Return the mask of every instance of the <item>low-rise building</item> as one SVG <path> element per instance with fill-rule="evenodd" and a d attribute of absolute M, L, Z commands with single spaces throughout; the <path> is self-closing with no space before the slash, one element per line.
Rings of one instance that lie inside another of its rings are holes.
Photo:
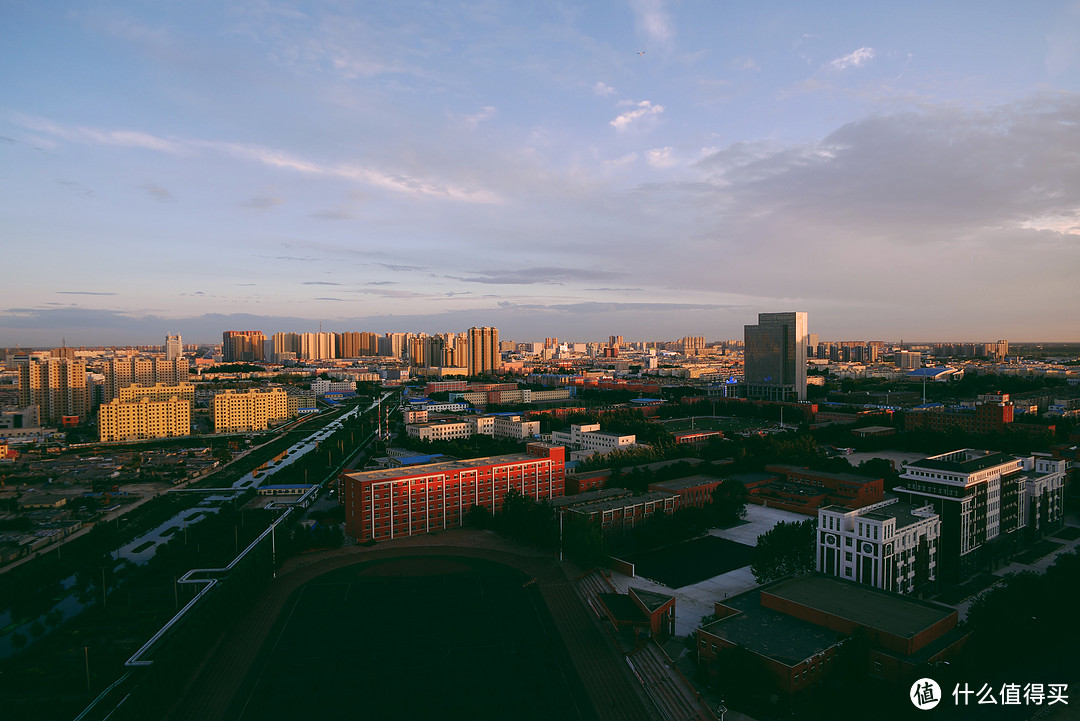
<path fill-rule="evenodd" d="M 812 574 L 778 581 L 715 603 L 715 620 L 697 629 L 698 663 L 707 670 L 726 649 L 745 648 L 772 679 L 777 691 L 788 693 L 800 692 L 836 672 L 840 645 L 857 633 L 869 642 L 865 671 L 872 677 L 903 684 L 917 667 L 950 659 L 960 650 L 967 634 L 959 629 L 956 609 L 821 574 Z"/>
<path fill-rule="evenodd" d="M 695 475 L 688 477 L 653 483 L 648 486 L 649 491 L 662 491 L 674 493 L 678 496 L 678 507 L 683 508 L 692 507 L 703 508 L 712 503 L 712 491 L 724 481 L 716 477 L 701 475 Z"/>
<path fill-rule="evenodd" d="M 600 529 L 604 535 L 627 532 L 651 516 L 657 513 L 671 514 L 678 509 L 678 494 L 666 491 L 652 491 L 636 496 L 626 489 L 611 488 L 588 492 L 566 497 L 553 503 L 552 505 L 583 517 Z"/>
<path fill-rule="evenodd" d="M 600 424 L 573 424 L 569 431 L 553 431 L 552 436 L 552 443 L 565 446 L 577 451 L 592 451 L 602 453 L 607 453 L 613 450 L 622 450 L 630 448 L 636 445 L 636 436 L 632 434 L 624 434 L 606 433 L 600 431 Z"/>

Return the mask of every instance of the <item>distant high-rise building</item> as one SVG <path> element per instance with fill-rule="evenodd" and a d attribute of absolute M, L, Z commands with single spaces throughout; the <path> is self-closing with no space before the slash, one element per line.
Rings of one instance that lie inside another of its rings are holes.
<path fill-rule="evenodd" d="M 328 332 L 300 333 L 300 358 L 312 360 L 320 360 L 331 359 L 335 357 L 335 334 Z"/>
<path fill-rule="evenodd" d="M 165 348 L 166 360 L 173 361 L 183 356 L 183 346 L 181 336 L 179 335 L 167 335 L 165 341 Z"/>
<path fill-rule="evenodd" d="M 161 358 L 127 357 L 111 359 L 104 367 L 105 380 L 103 390 L 102 402 L 107 403 L 120 396 L 120 389 L 133 385 L 152 386 L 156 384 L 176 385 L 188 382 L 189 366 L 187 360 L 182 357 L 172 360 L 168 360 Z"/>
<path fill-rule="evenodd" d="M 468 375 L 478 375 L 498 372 L 501 368 L 501 355 L 499 351 L 499 331 L 493 327 L 473 327 L 468 330 Z"/>
<path fill-rule="evenodd" d="M 806 363 L 808 315 L 804 312 L 786 312 L 782 313 L 759 313 L 757 325 L 744 326 L 744 376 L 748 397 L 772 400 L 806 400 Z"/>
<path fill-rule="evenodd" d="M 224 331 L 223 336 L 222 353 L 224 361 L 231 362 L 259 361 L 264 360 L 264 347 L 265 335 L 260 331 Z"/>
<path fill-rule="evenodd" d="M 90 409 L 90 399 L 85 362 L 62 358 L 50 358 L 43 361 L 32 359 L 18 364 L 19 376 L 19 407 L 37 406 L 42 423 L 59 423 L 66 417 L 77 417 L 81 420 L 85 419 Z"/>
<path fill-rule="evenodd" d="M 624 341 L 623 336 L 619 335 L 613 335 L 609 337 L 609 345 L 613 347 L 618 347 L 623 345 Z"/>

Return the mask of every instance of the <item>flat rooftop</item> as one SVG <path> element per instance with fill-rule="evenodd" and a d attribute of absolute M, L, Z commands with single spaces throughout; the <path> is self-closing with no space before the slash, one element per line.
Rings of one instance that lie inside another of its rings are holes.
<path fill-rule="evenodd" d="M 573 495 L 569 495 L 556 498 L 550 500 L 551 505 L 556 507 L 581 505 L 603 500 L 626 497 L 633 495 L 630 490 L 622 488 L 606 488 L 585 492 Z"/>
<path fill-rule="evenodd" d="M 902 638 L 910 638 L 932 625 L 956 613 L 955 609 L 884 591 L 872 587 L 827 576 L 812 574 L 780 582 L 774 586 L 768 586 L 761 590 L 783 599 L 817 609 L 834 616 L 847 619 L 863 626 L 883 631 Z"/>
<path fill-rule="evenodd" d="M 654 491 L 635 496 L 629 496 L 595 501 L 572 506 L 573 510 L 587 513 L 608 511 L 651 502 L 660 501 L 670 498 L 677 498 L 676 494 L 663 491 Z"/>
<path fill-rule="evenodd" d="M 409 477 L 419 474 L 426 474 L 435 475 L 452 473 L 457 470 L 496 465 L 506 465 L 523 462 L 548 460 L 547 457 L 540 457 L 524 453 L 519 453 L 460 460 L 448 461 L 397 468 L 348 473 L 342 474 L 347 477 L 363 481 L 375 481 L 390 480 L 400 477 Z"/>
<path fill-rule="evenodd" d="M 713 483 L 721 483 L 722 479 L 714 477 L 702 475 L 694 475 L 694 476 L 658 482 L 649 484 L 663 489 L 671 491 L 683 490 Z"/>
<path fill-rule="evenodd" d="M 1015 457 L 1005 453 L 964 449 L 966 450 L 953 452 L 908 463 L 907 467 L 948 471 L 968 474 L 996 466 L 1017 461 Z M 952 459 L 943 457 L 954 457 L 962 453 L 964 457 Z"/>
<path fill-rule="evenodd" d="M 703 627 L 706 632 L 788 665 L 793 666 L 834 645 L 846 637 L 840 633 L 760 606 L 760 590 L 755 589 L 722 601 L 723 605 L 736 609 L 739 613 L 713 622 Z"/>
<path fill-rule="evenodd" d="M 886 520 L 890 518 L 896 519 L 896 526 L 897 530 L 929 520 L 925 516 L 917 515 L 913 512 L 926 506 L 922 505 L 897 502 L 859 514 L 860 516 L 877 520 Z"/>

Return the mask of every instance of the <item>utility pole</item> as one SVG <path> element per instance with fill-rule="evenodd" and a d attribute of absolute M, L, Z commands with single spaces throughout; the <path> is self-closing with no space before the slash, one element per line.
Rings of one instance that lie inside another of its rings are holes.
<path fill-rule="evenodd" d="M 89 692 L 91 689 L 90 674 L 90 670 L 88 656 L 88 646 L 84 646 L 84 656 L 86 672 L 86 677 L 87 691 Z"/>

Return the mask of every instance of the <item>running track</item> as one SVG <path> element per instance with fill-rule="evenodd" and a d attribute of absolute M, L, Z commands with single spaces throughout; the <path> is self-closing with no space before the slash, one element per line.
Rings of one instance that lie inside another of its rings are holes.
<path fill-rule="evenodd" d="M 631 674 L 624 657 L 606 636 L 559 563 L 551 557 L 537 555 L 530 549 L 521 549 L 521 554 L 490 547 L 498 538 L 465 530 L 438 535 L 442 545 L 429 545 L 436 537 L 412 537 L 393 547 L 381 544 L 373 548 L 350 547 L 320 554 L 291 559 L 249 613 L 219 641 L 167 717 L 167 721 L 221 721 L 290 596 L 300 586 L 326 572 L 357 563 L 413 555 L 473 557 L 498 562 L 524 572 L 535 579 L 577 673 L 590 698 L 599 720 L 655 721 L 662 717 Z"/>

